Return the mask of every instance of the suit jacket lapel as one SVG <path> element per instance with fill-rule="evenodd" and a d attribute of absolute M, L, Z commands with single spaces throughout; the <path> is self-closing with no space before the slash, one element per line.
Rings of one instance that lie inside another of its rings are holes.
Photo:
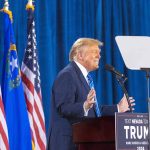
<path fill-rule="evenodd" d="M 77 72 L 77 77 L 78 75 L 79 79 L 83 84 L 87 90 L 88 92 L 90 89 L 90 88 L 86 80 L 81 71 L 74 61 L 70 63 L 72 64 L 71 65 L 74 67 L 76 72 Z"/>
<path fill-rule="evenodd" d="M 72 62 L 71 63 L 71 64 L 74 68 L 76 72 L 78 77 L 79 77 L 79 79 L 83 84 L 87 91 L 87 94 L 89 92 L 90 88 L 86 80 L 81 71 L 74 61 Z M 88 116 L 90 116 L 90 113 L 92 117 L 94 114 L 94 118 L 96 116 L 95 107 L 91 108 L 93 109 L 90 109 Z"/>

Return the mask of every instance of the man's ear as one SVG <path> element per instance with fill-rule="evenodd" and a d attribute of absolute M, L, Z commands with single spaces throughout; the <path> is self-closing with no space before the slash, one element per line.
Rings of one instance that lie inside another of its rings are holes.
<path fill-rule="evenodd" d="M 83 52 L 78 52 L 77 56 L 78 60 L 83 60 Z"/>
<path fill-rule="evenodd" d="M 78 60 L 82 60 L 82 56 L 81 52 L 78 52 L 77 56 Z"/>

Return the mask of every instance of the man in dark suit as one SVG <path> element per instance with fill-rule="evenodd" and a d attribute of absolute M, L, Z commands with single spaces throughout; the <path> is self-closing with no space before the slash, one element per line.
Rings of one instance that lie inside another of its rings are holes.
<path fill-rule="evenodd" d="M 96 109 L 97 103 L 96 94 L 94 88 L 90 85 L 88 77 L 89 72 L 93 71 L 99 68 L 100 53 L 100 49 L 99 47 L 103 44 L 99 41 L 94 39 L 86 38 L 79 38 L 73 45 L 70 52 L 70 64 L 66 66 L 63 70 L 61 70 L 56 79 L 52 88 L 51 119 L 50 130 L 49 135 L 48 146 L 48 150 L 76 150 L 77 148 L 75 144 L 73 144 L 72 133 L 72 124 L 78 122 L 81 118 L 85 117 L 95 117 L 105 115 L 114 115 L 115 112 L 125 112 L 129 110 L 129 107 L 126 99 L 124 96 L 122 99 L 117 105 L 107 106 L 102 106 Z M 132 105 L 134 105 L 133 102 L 135 100 L 131 100 Z"/>

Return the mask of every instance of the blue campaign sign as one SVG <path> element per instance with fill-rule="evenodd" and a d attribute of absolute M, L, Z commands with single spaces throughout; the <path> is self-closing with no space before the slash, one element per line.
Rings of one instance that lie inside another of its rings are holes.
<path fill-rule="evenodd" d="M 146 113 L 116 113 L 115 116 L 115 127 L 116 131 L 115 132 L 116 150 L 148 150 L 148 114 Z"/>

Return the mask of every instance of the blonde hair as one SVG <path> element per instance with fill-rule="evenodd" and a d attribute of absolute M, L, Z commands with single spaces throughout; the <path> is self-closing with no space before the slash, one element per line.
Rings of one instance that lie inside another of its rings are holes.
<path fill-rule="evenodd" d="M 104 44 L 98 40 L 90 38 L 80 38 L 76 40 L 73 45 L 70 51 L 69 56 L 69 61 L 72 61 L 76 59 L 77 53 L 80 51 L 78 50 L 82 50 L 80 49 L 86 46 L 91 46 L 96 45 L 101 46 Z"/>

